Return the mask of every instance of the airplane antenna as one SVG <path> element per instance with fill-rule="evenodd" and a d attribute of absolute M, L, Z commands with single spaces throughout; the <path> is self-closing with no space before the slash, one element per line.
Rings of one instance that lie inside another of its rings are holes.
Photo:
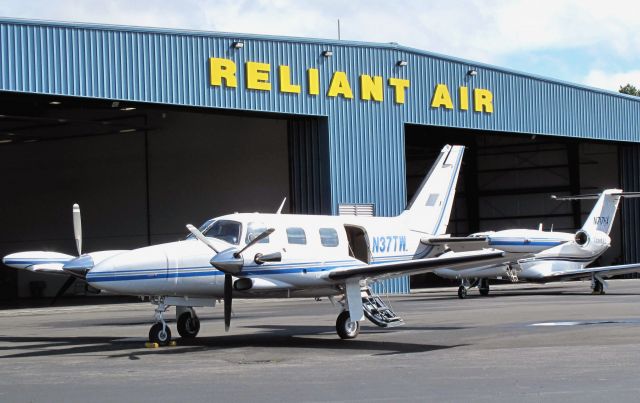
<path fill-rule="evenodd" d="M 543 231 L 543 223 L 541 223 L 543 222 L 539 223 L 538 231 L 539 229 L 539 231 Z"/>
<path fill-rule="evenodd" d="M 550 233 L 551 232 L 553 232 L 553 228 L 554 226 L 552 222 L 551 227 Z"/>
<path fill-rule="evenodd" d="M 282 210 L 287 199 L 285 196 L 276 213 L 277 214 L 281 214 Z"/>

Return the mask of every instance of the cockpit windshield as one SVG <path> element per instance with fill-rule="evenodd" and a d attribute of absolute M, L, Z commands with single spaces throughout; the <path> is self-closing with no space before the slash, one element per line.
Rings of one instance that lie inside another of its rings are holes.
<path fill-rule="evenodd" d="M 212 218 L 199 227 L 199 231 L 207 237 L 219 239 L 228 243 L 238 245 L 241 235 L 242 227 L 241 223 L 230 220 L 220 220 L 214 221 Z M 191 234 L 188 239 L 195 238 Z"/>

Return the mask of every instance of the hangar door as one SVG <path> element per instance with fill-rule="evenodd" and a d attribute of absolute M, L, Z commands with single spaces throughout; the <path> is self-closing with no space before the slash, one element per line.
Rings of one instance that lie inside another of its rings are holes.
<path fill-rule="evenodd" d="M 606 188 L 620 187 L 618 160 L 619 146 L 614 143 L 580 141 L 558 137 L 512 134 L 450 128 L 407 125 L 405 129 L 405 138 L 407 195 L 410 200 L 443 144 L 461 144 L 466 146 L 464 158 L 448 232 L 456 236 L 465 236 L 475 232 L 513 228 L 526 228 L 535 229 L 542 225 L 545 230 L 572 232 L 581 227 L 593 205 L 591 201 L 575 202 L 559 202 L 551 199 L 551 194 L 564 195 L 597 192 Z M 612 247 L 594 265 L 616 264 L 623 261 L 623 255 L 621 227 L 622 215 L 619 211 L 612 232 Z M 433 277 L 430 281 L 441 282 Z"/>

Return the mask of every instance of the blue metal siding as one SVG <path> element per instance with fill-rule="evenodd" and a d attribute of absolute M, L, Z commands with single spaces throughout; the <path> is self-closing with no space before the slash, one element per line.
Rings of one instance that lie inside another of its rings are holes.
<path fill-rule="evenodd" d="M 528 75 L 482 64 L 389 44 L 371 44 L 247 35 L 72 24 L 0 20 L 0 90 L 193 106 L 327 117 L 329 156 L 331 211 L 336 214 L 338 203 L 375 203 L 378 215 L 397 215 L 405 206 L 404 127 L 405 123 L 617 141 L 640 142 L 640 99 Z M 434 88 L 437 83 L 446 83 L 453 96 L 459 85 L 468 86 L 471 101 L 474 88 L 487 88 L 494 94 L 494 114 L 474 113 L 471 104 L 468 111 L 429 108 Z M 208 57 L 232 59 L 237 65 L 238 89 L 209 86 Z M 244 64 L 249 61 L 270 63 L 272 92 L 246 90 Z M 359 74 L 380 75 L 385 79 L 384 102 L 359 100 Z M 332 74 L 338 70 L 346 72 L 354 92 L 354 100 L 325 96 Z M 302 94 L 282 94 L 278 90 L 278 65 L 290 65 L 293 83 L 302 84 Z M 393 90 L 385 84 L 389 77 L 406 78 L 412 83 L 404 105 L 393 103 Z M 306 69 L 314 67 L 320 71 L 320 96 L 307 95 Z M 233 40 L 244 40 L 244 49 L 232 49 Z M 326 58 L 321 55 L 324 50 L 333 50 L 334 56 Z M 479 72 L 474 78 L 466 74 L 471 67 Z M 407 60 L 407 67 L 396 66 L 397 60 Z"/>

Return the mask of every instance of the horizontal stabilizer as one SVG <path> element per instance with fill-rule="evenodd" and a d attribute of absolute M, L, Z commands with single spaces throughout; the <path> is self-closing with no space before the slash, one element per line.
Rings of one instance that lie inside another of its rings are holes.
<path fill-rule="evenodd" d="M 601 196 L 601 192 L 596 194 L 587 194 L 579 195 L 563 196 L 551 195 L 552 199 L 560 201 L 581 200 L 596 200 Z M 636 198 L 640 197 L 640 192 L 615 192 L 609 194 L 612 196 L 619 196 L 629 198 Z"/>

